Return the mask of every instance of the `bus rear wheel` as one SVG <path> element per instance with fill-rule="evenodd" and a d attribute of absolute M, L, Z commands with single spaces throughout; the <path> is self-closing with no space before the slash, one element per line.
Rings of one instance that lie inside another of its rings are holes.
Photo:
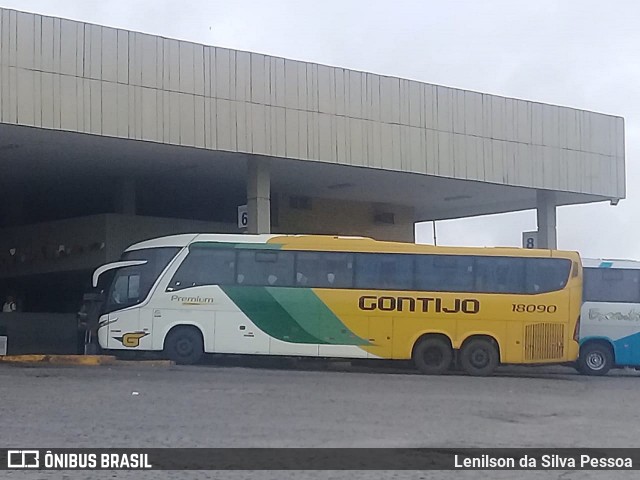
<path fill-rule="evenodd" d="M 447 371 L 451 365 L 453 356 L 452 348 L 448 342 L 442 338 L 438 337 L 427 337 L 419 342 L 415 347 L 413 353 L 413 362 L 421 373 L 431 375 L 438 375 Z"/>
<path fill-rule="evenodd" d="M 204 353 L 203 340 L 201 333 L 195 327 L 176 327 L 170 331 L 165 340 L 164 348 L 164 352 L 167 357 L 178 364 L 183 364 L 185 365 L 197 363 L 202 357 Z"/>
<path fill-rule="evenodd" d="M 499 362 L 499 353 L 494 343 L 488 339 L 482 338 L 475 338 L 464 343 L 460 352 L 460 363 L 463 369 L 467 374 L 475 376 L 487 376 L 493 373 Z"/>
<path fill-rule="evenodd" d="M 590 343 L 581 348 L 578 360 L 578 369 L 582 374 L 589 375 L 595 375 L 599 376 L 606 375 L 613 365 L 614 361 L 610 347 L 602 343 Z"/>

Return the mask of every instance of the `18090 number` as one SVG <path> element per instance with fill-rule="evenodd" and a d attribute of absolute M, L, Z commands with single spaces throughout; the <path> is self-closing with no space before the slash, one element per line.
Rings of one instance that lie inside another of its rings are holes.
<path fill-rule="evenodd" d="M 547 305 L 525 304 L 512 304 L 512 312 L 529 313 L 556 313 L 557 309 L 557 305 Z"/>

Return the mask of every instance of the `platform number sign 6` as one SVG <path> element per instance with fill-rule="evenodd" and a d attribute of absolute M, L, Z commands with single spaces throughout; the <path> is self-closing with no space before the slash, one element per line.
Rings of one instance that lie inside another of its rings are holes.
<path fill-rule="evenodd" d="M 247 228 L 248 224 L 248 216 L 247 205 L 241 205 L 239 206 L 238 207 L 238 228 Z"/>

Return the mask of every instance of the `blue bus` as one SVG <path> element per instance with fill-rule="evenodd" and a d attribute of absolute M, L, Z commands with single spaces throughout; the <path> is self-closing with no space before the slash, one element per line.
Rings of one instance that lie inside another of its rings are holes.
<path fill-rule="evenodd" d="M 604 375 L 612 368 L 634 367 L 640 370 L 640 262 L 629 260 L 609 260 L 583 259 L 583 302 L 581 313 L 579 332 L 580 352 L 577 364 L 578 369 L 581 373 L 591 375 Z"/>

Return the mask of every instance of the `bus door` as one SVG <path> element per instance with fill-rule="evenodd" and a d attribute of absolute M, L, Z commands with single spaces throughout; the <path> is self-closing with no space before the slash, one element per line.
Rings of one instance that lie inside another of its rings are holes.
<path fill-rule="evenodd" d="M 116 273 L 106 300 L 106 311 L 108 311 L 108 343 L 107 348 L 127 349 L 141 347 L 141 340 L 149 335 L 149 331 L 141 330 L 140 319 L 140 309 L 135 307 L 141 300 L 141 269 L 139 264 L 118 269 Z"/>

